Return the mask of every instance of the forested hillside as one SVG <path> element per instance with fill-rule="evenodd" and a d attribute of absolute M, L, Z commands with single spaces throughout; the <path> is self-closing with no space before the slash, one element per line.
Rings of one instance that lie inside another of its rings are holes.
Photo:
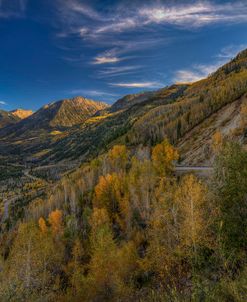
<path fill-rule="evenodd" d="M 166 87 L 155 92 L 148 92 L 135 95 L 129 95 L 119 100 L 109 108 L 104 104 L 91 101 L 82 98 L 76 98 L 72 100 L 65 100 L 46 105 L 28 118 L 15 125 L 1 130 L 0 137 L 3 142 L 0 149 L 0 154 L 8 160 L 9 154 L 17 163 L 32 162 L 37 162 L 42 165 L 51 165 L 65 160 L 83 162 L 103 153 L 116 143 L 120 142 L 130 146 L 141 144 L 152 146 L 166 138 L 172 143 L 176 145 L 188 132 L 225 106 L 237 100 L 247 91 L 247 51 L 245 50 L 230 62 L 205 79 L 189 85 L 183 84 Z"/>
<path fill-rule="evenodd" d="M 67 158 L 76 158 L 80 157 L 84 161 L 90 154 L 94 156 L 103 152 L 112 145 L 118 142 L 124 143 L 131 147 L 140 144 L 151 146 L 161 141 L 167 137 L 172 144 L 177 144 L 180 139 L 197 125 L 205 120 L 220 109 L 241 97 L 247 90 L 247 51 L 243 51 L 234 59 L 206 79 L 200 81 L 190 85 L 173 85 L 158 91 L 147 99 L 143 99 L 141 102 L 133 100 L 133 105 L 110 114 L 105 114 L 88 121 L 87 123 L 77 129 L 73 129 L 66 137 L 54 143 L 51 147 L 49 152 L 41 160 L 48 162 L 58 161 Z M 139 101 L 140 96 L 136 96 Z"/>
<path fill-rule="evenodd" d="M 104 103 L 91 100 L 80 97 L 76 97 L 72 99 L 67 99 L 45 105 L 33 114 L 13 125 L 0 129 L 0 136 L 2 143 L 0 147 L 0 154 L 4 156 L 8 162 L 9 157 L 13 158 L 15 163 L 21 163 L 26 162 L 29 157 L 32 160 L 36 160 L 36 155 L 38 152 L 45 153 L 46 149 L 48 149 L 53 142 L 60 139 L 65 136 L 68 129 L 76 125 L 84 123 L 87 119 L 91 117 L 97 112 L 108 107 L 108 105 Z"/>
<path fill-rule="evenodd" d="M 144 93 L 123 98 L 110 108 L 104 105 L 84 104 L 84 115 L 73 118 L 77 101 L 73 102 L 56 103 L 48 105 L 25 120 L 1 130 L 2 140 L 0 154 L 3 159 L 13 160 L 4 166 L 0 181 L 1 186 L 0 285 L 0 301 L 182 301 L 232 301 L 241 302 L 247 300 L 247 159 L 246 144 L 247 118 L 247 49 L 206 79 L 190 84 L 178 84 L 150 93 Z M 203 163 L 210 155 L 213 172 L 204 177 L 189 173 L 179 174 L 176 169 L 178 163 Z M 37 123 L 30 128 L 27 124 L 38 120 L 43 123 L 41 128 Z M 62 163 L 65 167 L 60 174 L 57 170 Z M 24 145 L 18 136 L 27 138 Z M 15 176 L 5 173 L 11 168 Z M 30 132 L 38 135 L 29 140 Z M 14 134 L 8 129 L 17 129 Z M 21 161 L 19 156 L 25 153 Z M 50 170 L 46 174 L 43 168 Z"/>
<path fill-rule="evenodd" d="M 247 189 L 247 153 L 237 144 L 215 139 L 214 147 L 216 158 L 213 178 L 206 182 L 193 175 L 186 175 L 181 178 L 173 177 L 173 161 L 178 159 L 178 153 L 166 140 L 151 149 L 140 148 L 134 153 L 129 152 L 124 145 L 115 145 L 107 154 L 92 161 L 61 180 L 54 188 L 46 200 L 38 199 L 27 207 L 23 219 L 17 223 L 13 222 L 11 228 L 2 235 L 1 250 L 2 255 L 0 296 L 2 301 L 203 301 L 246 301 L 247 264 L 246 259 L 247 243 L 246 239 L 247 209 L 246 199 Z"/>

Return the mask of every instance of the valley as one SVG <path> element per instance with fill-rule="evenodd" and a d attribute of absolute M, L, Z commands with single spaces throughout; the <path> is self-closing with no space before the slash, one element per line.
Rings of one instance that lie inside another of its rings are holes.
<path fill-rule="evenodd" d="M 41 292 L 47 301 L 116 301 L 120 296 L 123 302 L 129 297 L 134 301 L 154 301 L 150 295 L 156 288 L 156 294 L 167 301 L 182 301 L 183 294 L 190 299 L 193 289 L 197 302 L 204 288 L 197 291 L 193 287 L 206 283 L 205 288 L 215 296 L 222 297 L 222 292 L 218 293 L 218 285 L 224 292 L 225 282 L 235 289 L 242 286 L 242 278 L 246 281 L 245 263 L 242 256 L 245 252 L 245 245 L 247 158 L 246 154 L 247 104 L 247 49 L 206 78 L 190 84 L 176 84 L 153 91 L 124 96 L 111 105 L 79 97 L 52 102 L 33 113 L 20 111 L 1 113 L 0 146 L 0 249 L 3 256 L 0 268 L 6 278 L 1 282 L 0 293 L 5 298 L 10 294 L 25 300 L 31 292 L 36 302 Z M 23 275 L 34 282 L 24 287 Z M 230 277 L 234 273 L 238 275 L 236 279 Z M 227 298 L 233 293 L 228 289 Z M 232 257 L 240 260 L 235 264 Z M 166 286 L 165 279 L 173 289 Z"/>

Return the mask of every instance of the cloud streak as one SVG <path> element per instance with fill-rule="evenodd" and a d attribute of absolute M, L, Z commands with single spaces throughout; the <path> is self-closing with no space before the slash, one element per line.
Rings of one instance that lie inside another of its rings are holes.
<path fill-rule="evenodd" d="M 231 59 L 237 55 L 240 51 L 247 48 L 247 44 L 242 44 L 238 45 L 229 45 L 225 47 L 221 50 L 219 54 L 216 55 L 216 57 L 226 61 L 227 60 Z"/>
<path fill-rule="evenodd" d="M 118 97 L 119 95 L 114 93 L 110 93 L 105 91 L 85 89 L 76 89 L 72 90 L 68 93 L 75 95 L 88 95 L 92 97 Z"/>
<path fill-rule="evenodd" d="M 216 71 L 222 64 L 222 62 L 218 62 L 215 64 L 209 65 L 205 65 L 201 64 L 193 65 L 191 69 L 178 70 L 175 74 L 175 76 L 173 79 L 174 82 L 179 83 L 188 83 L 195 82 L 207 77 L 210 74 Z"/>
<path fill-rule="evenodd" d="M 85 16 L 95 22 L 90 23 L 87 28 L 83 27 L 82 35 L 80 36 L 96 39 L 100 36 L 112 33 L 122 33 L 137 30 L 146 27 L 146 29 L 154 24 L 159 24 L 184 27 L 188 29 L 196 28 L 212 24 L 223 22 L 228 24 L 231 23 L 236 23 L 247 22 L 247 5 L 246 1 L 237 1 L 218 4 L 212 2 L 198 1 L 194 3 L 186 4 L 172 4 L 174 5 L 162 4 L 161 0 L 158 5 L 157 2 L 150 5 L 136 5 L 136 8 L 125 6 L 124 9 L 113 9 L 103 14 L 90 7 L 73 0 L 74 1 L 65 2 L 66 9 L 62 10 L 62 17 L 63 21 L 70 19 L 71 22 L 71 14 L 75 14 L 73 17 L 75 26 L 78 26 L 78 34 L 80 31 L 80 20 L 84 20 L 80 16 Z"/>
<path fill-rule="evenodd" d="M 158 88 L 162 87 L 162 84 L 158 82 L 130 82 L 128 83 L 111 83 L 108 85 L 112 86 L 128 88 Z"/>
<path fill-rule="evenodd" d="M 176 71 L 174 76 L 173 81 L 179 83 L 186 83 L 195 82 L 207 77 L 209 75 L 214 72 L 228 61 L 234 57 L 242 50 L 246 48 L 247 48 L 247 44 L 241 44 L 239 45 L 229 45 L 221 49 L 221 51 L 214 57 L 218 59 L 214 64 L 195 64 L 189 69 L 184 69 Z"/>
<path fill-rule="evenodd" d="M 95 58 L 92 63 L 95 64 L 101 64 L 116 63 L 120 61 L 121 61 L 121 59 L 117 57 L 113 56 L 114 57 L 108 56 L 99 56 L 95 57 Z"/>
<path fill-rule="evenodd" d="M 120 66 L 108 67 L 103 69 L 98 72 L 98 77 L 101 78 L 110 77 L 114 77 L 119 76 L 125 74 L 132 74 L 138 72 L 139 72 L 140 68 L 144 67 L 140 65 L 134 65 L 132 66 Z"/>

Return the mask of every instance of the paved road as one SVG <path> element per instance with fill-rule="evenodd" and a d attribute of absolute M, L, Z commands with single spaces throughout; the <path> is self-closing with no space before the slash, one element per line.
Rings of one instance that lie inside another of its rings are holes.
<path fill-rule="evenodd" d="M 44 181 L 44 180 L 35 176 L 30 174 L 30 172 L 29 174 L 30 170 L 24 170 L 23 173 L 26 177 L 28 177 L 33 180 L 40 180 Z"/>
<path fill-rule="evenodd" d="M 211 172 L 213 171 L 213 167 L 209 166 L 176 166 L 175 169 L 175 171 L 182 171 L 186 172 L 189 171 L 187 172 L 194 171 L 202 172 L 204 171 Z"/>
<path fill-rule="evenodd" d="M 2 219 L 2 221 L 4 221 L 8 218 L 9 214 L 9 207 L 11 203 L 13 203 L 17 200 L 22 197 L 22 195 L 18 195 L 10 199 L 3 200 L 4 208 Z"/>
<path fill-rule="evenodd" d="M 18 195 L 12 198 L 3 200 L 4 208 L 2 219 L 2 221 L 6 220 L 8 218 L 9 212 L 9 208 L 10 204 L 14 203 L 17 200 L 22 197 L 24 196 L 22 195 Z M 42 179 L 34 176 L 34 175 L 29 174 L 30 170 L 24 170 L 23 173 L 25 176 L 35 181 L 38 180 L 42 180 L 43 182 L 46 181 Z"/>

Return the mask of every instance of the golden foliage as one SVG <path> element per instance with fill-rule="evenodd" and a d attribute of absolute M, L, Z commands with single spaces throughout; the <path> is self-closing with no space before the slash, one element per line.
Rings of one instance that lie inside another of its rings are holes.
<path fill-rule="evenodd" d="M 95 187 L 95 197 L 93 201 L 94 206 L 100 208 L 106 208 L 109 214 L 115 212 L 118 206 L 118 202 L 120 198 L 121 186 L 121 180 L 117 174 L 113 173 L 114 174 L 108 174 L 105 176 L 101 176 L 98 183 Z"/>
<path fill-rule="evenodd" d="M 203 243 L 206 238 L 206 234 L 207 224 L 205 214 L 206 214 L 205 210 L 206 194 L 206 188 L 194 175 L 190 174 L 185 176 L 182 180 L 180 185 L 179 185 L 175 195 L 175 201 L 178 206 L 180 214 L 180 228 L 181 244 L 186 246 L 191 247 L 195 250 L 198 245 Z"/>
<path fill-rule="evenodd" d="M 51 226 L 53 234 L 59 234 L 61 232 L 62 228 L 62 211 L 57 209 L 53 211 L 49 214 L 48 220 Z"/>
<path fill-rule="evenodd" d="M 47 231 L 47 227 L 46 222 L 43 217 L 40 217 L 38 222 L 39 226 L 40 229 L 43 234 L 45 234 Z"/>
<path fill-rule="evenodd" d="M 128 159 L 128 154 L 127 149 L 125 145 L 115 145 L 108 153 L 108 157 L 110 161 L 112 167 L 116 169 L 118 172 L 121 168 L 122 171 L 125 167 Z"/>
<path fill-rule="evenodd" d="M 100 226 L 104 225 L 109 224 L 110 220 L 106 210 L 103 208 L 94 208 L 90 221 L 90 225 L 91 225 L 93 231 L 96 231 Z"/>
<path fill-rule="evenodd" d="M 165 173 L 171 171 L 173 167 L 173 161 L 174 161 L 178 160 L 179 156 L 178 151 L 171 145 L 169 143 L 167 139 L 166 138 L 163 142 L 155 146 L 152 151 L 152 161 L 154 166 L 160 174 Z"/>

